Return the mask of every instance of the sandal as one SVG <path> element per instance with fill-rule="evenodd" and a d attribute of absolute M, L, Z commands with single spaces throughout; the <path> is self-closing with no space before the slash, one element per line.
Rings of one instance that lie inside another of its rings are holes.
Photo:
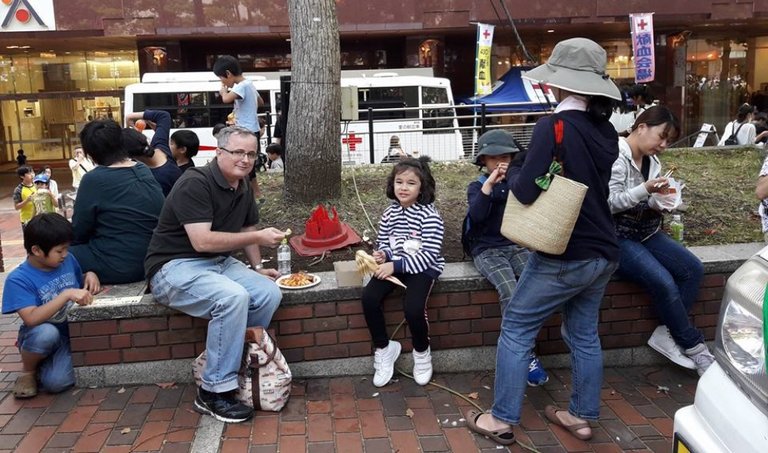
<path fill-rule="evenodd" d="M 470 430 L 482 435 L 486 436 L 496 442 L 503 445 L 510 445 L 515 443 L 516 441 L 513 431 L 511 427 L 505 431 L 489 431 L 477 426 L 477 420 L 485 413 L 475 410 L 470 410 L 466 416 L 467 425 Z"/>
<path fill-rule="evenodd" d="M 13 394 L 15 398 L 22 399 L 31 398 L 37 395 L 38 392 L 36 378 L 34 374 L 23 374 L 17 378 L 13 388 Z"/>
<path fill-rule="evenodd" d="M 570 432 L 575 437 L 584 441 L 588 440 L 592 437 L 591 428 L 588 422 L 581 422 L 571 425 L 567 425 L 557 416 L 557 412 L 564 411 L 552 405 L 548 405 L 545 409 L 545 416 L 551 423 L 561 427 Z M 579 433 L 578 430 L 585 428 L 590 428 L 590 434 L 585 434 Z"/>

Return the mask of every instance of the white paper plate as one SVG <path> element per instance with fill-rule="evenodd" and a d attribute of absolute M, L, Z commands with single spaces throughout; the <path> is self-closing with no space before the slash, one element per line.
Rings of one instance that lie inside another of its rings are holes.
<path fill-rule="evenodd" d="M 276 281 L 277 286 L 282 289 L 292 290 L 296 290 L 305 289 L 313 287 L 317 285 L 321 282 L 321 278 L 317 275 L 308 273 L 307 275 L 313 279 L 313 282 L 307 285 L 303 286 L 291 286 L 283 285 L 282 282 L 283 281 L 291 276 L 283 276 L 279 277 Z"/>

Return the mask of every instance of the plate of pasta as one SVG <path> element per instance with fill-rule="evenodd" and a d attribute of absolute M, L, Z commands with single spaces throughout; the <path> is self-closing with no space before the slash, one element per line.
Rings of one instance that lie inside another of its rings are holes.
<path fill-rule="evenodd" d="M 277 286 L 283 289 L 295 290 L 296 289 L 306 289 L 318 285 L 321 281 L 320 277 L 314 274 L 303 272 L 299 272 L 279 277 L 276 281 Z"/>

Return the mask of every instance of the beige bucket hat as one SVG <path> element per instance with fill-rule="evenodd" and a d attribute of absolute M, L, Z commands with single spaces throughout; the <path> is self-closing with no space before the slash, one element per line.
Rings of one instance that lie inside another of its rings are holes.
<path fill-rule="evenodd" d="M 585 38 L 573 38 L 559 42 L 555 47 L 549 60 L 544 64 L 522 74 L 523 78 L 583 95 L 604 96 L 621 101 L 621 95 L 619 90 L 605 70 L 607 61 L 606 52 L 602 47 L 593 41 Z"/>

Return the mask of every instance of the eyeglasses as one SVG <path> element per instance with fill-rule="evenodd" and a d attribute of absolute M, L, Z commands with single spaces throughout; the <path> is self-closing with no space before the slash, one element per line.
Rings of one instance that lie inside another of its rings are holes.
<path fill-rule="evenodd" d="M 250 160 L 255 161 L 259 154 L 255 151 L 247 151 L 239 149 L 235 150 L 229 150 L 220 146 L 219 149 L 228 153 L 238 160 L 242 160 L 245 156 Z"/>

